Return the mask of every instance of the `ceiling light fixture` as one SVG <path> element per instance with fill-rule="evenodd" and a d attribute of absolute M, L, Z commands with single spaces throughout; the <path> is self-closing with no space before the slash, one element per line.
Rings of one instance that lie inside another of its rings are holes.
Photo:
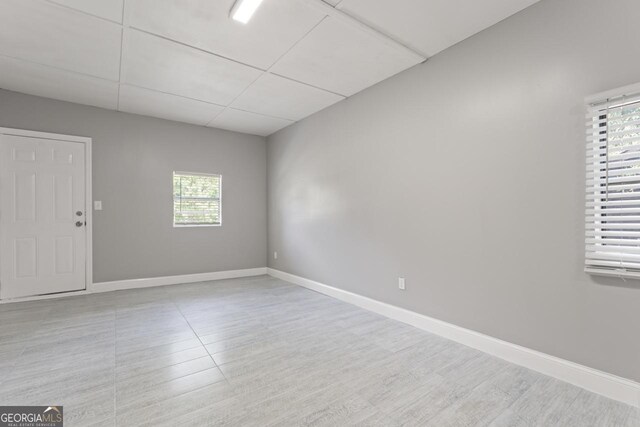
<path fill-rule="evenodd" d="M 230 12 L 230 16 L 235 20 L 244 24 L 246 24 L 251 18 L 262 2 L 264 0 L 236 0 L 236 1 Z"/>

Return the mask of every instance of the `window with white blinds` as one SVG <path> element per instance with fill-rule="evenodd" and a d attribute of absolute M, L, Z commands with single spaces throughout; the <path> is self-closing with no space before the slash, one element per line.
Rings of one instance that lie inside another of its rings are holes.
<path fill-rule="evenodd" d="M 221 175 L 179 172 L 173 172 L 173 188 L 174 226 L 198 226 L 209 225 L 214 226 L 221 225 Z"/>
<path fill-rule="evenodd" d="M 640 96 L 621 96 L 589 104 L 587 119 L 587 169 L 586 182 L 587 186 L 586 215 L 586 272 L 624 277 L 640 277 Z"/>

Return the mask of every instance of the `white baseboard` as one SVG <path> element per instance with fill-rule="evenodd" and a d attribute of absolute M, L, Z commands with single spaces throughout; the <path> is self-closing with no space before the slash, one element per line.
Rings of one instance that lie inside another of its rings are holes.
<path fill-rule="evenodd" d="M 285 272 L 268 268 L 267 273 L 272 276 L 318 292 L 427 331 L 468 346 L 513 363 L 536 371 L 604 396 L 640 408 L 640 383 L 524 347 L 408 310 Z"/>
<path fill-rule="evenodd" d="M 91 287 L 91 293 L 121 290 L 141 288 L 170 285 L 236 278 L 264 275 L 267 274 L 267 267 L 258 268 L 202 273 L 160 277 L 136 279 L 94 283 Z"/>
<path fill-rule="evenodd" d="M 0 300 L 0 304 L 11 304 L 15 303 L 35 301 L 53 299 L 84 295 L 92 293 L 87 290 L 79 290 L 77 291 L 73 291 L 63 292 L 52 294 L 39 295 L 35 296 L 19 297 L 17 298 Z"/>
<path fill-rule="evenodd" d="M 191 274 L 150 278 L 134 279 L 115 281 L 94 283 L 89 285 L 86 290 L 73 291 L 51 294 L 17 298 L 5 300 L 0 300 L 0 304 L 5 304 L 62 298 L 88 294 L 121 290 L 141 288 L 207 281 L 247 277 L 263 275 L 267 275 L 267 267 L 258 268 Z"/>

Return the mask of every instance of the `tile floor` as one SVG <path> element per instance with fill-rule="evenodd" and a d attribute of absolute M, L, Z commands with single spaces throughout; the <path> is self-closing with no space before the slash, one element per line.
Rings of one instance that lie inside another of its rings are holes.
<path fill-rule="evenodd" d="M 417 329 L 271 277 L 258 277 L 105 293 L 51 300 L 0 305 L 0 405 L 64 405 L 65 426 L 159 426 L 273 426 L 319 425 L 338 426 L 640 426 L 640 411 Z"/>

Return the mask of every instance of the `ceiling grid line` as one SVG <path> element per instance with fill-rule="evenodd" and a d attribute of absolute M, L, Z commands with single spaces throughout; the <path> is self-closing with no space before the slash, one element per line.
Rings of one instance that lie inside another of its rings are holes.
<path fill-rule="evenodd" d="M 223 106 L 224 107 L 222 111 L 221 111 L 212 118 L 207 124 L 207 126 L 211 125 L 212 122 L 228 109 L 230 105 L 250 87 L 256 81 L 263 75 L 264 75 L 264 72 L 257 77 L 246 87 L 228 104 Z"/>
<path fill-rule="evenodd" d="M 0 15 L 13 17 L 0 27 L 0 88 L 105 108 L 265 136 L 332 105 L 425 60 L 430 56 L 488 27 L 529 6 L 539 0 L 486 0 L 481 6 L 474 0 L 455 0 L 465 5 L 469 19 L 460 20 L 458 10 L 449 0 L 300 0 L 264 0 L 248 24 L 239 24 L 228 16 L 235 0 L 188 0 L 159 2 L 151 0 L 0 0 Z"/>
<path fill-rule="evenodd" d="M 258 81 L 261 77 L 270 72 L 274 65 L 283 57 L 311 32 L 326 19 L 327 15 L 326 14 L 323 18 L 310 29 L 282 54 L 257 78 L 239 94 L 226 106 L 224 110 L 217 114 L 207 125 L 208 126 L 219 116 L 225 111 L 230 108 L 234 109 L 238 109 L 233 107 L 232 108 L 233 103 L 238 99 Z M 256 114 L 260 114 L 269 117 L 277 118 L 285 120 L 292 120 L 274 116 L 268 116 L 264 114 L 239 109 L 238 110 L 242 111 L 249 112 Z M 279 76 L 285 78 L 287 77 Z M 304 84 L 306 83 L 298 82 Z M 308 86 L 315 87 L 310 85 Z"/>
<path fill-rule="evenodd" d="M 133 26 L 129 26 L 125 29 L 136 31 L 155 37 L 192 49 L 227 60 L 246 66 L 265 73 L 270 73 L 291 81 L 347 98 L 347 96 L 336 92 L 301 81 L 270 71 L 277 63 L 283 57 L 301 41 L 323 21 L 329 15 L 325 15 L 325 17 L 306 33 L 297 41 L 283 54 L 278 57 L 271 66 L 265 69 L 230 58 L 205 49 L 200 48 L 183 42 L 142 29 Z"/>
<path fill-rule="evenodd" d="M 335 7 L 322 0 L 299 0 L 308 5 L 321 10 L 329 16 L 351 25 L 360 30 L 364 31 L 395 48 L 404 50 L 424 62 L 428 57 L 423 53 L 417 51 L 392 37 L 388 34 L 370 26 L 351 15 L 337 8 L 338 5 L 344 3 L 344 1 L 340 1 Z"/>
<path fill-rule="evenodd" d="M 80 71 L 72 70 L 53 65 L 44 64 L 28 59 L 26 59 L 0 53 L 0 57 L 2 57 L 39 66 L 72 74 L 74 75 L 86 77 L 112 83 L 118 84 L 120 80 L 114 80 L 86 73 Z"/>
<path fill-rule="evenodd" d="M 242 62 L 216 53 L 187 43 L 183 42 L 158 34 L 139 28 L 135 26 L 128 26 L 127 29 L 140 32 L 151 36 L 195 50 L 210 55 L 241 65 L 260 71 L 264 72 L 265 70 L 253 65 Z"/>
<path fill-rule="evenodd" d="M 57 2 L 52 0 L 43 0 L 47 2 L 60 8 L 61 8 L 77 13 L 85 15 L 105 21 L 114 24 L 121 26 L 121 22 L 115 21 L 105 17 L 90 13 L 86 11 L 74 8 Z"/>
<path fill-rule="evenodd" d="M 345 98 L 345 99 L 349 97 L 351 95 L 347 95 L 340 93 L 308 83 L 280 74 L 276 72 L 271 71 L 268 73 L 291 81 L 297 83 L 316 89 L 320 90 Z"/>
<path fill-rule="evenodd" d="M 122 10 L 121 19 L 122 23 L 121 28 L 121 40 L 119 64 L 118 88 L 117 95 L 117 101 L 116 108 L 120 111 L 120 95 L 122 83 L 123 65 L 124 40 L 125 38 L 125 30 L 126 0 L 121 0 L 123 1 L 122 6 Z"/>
<path fill-rule="evenodd" d="M 232 109 L 239 111 L 258 115 L 266 117 L 275 119 L 288 121 L 295 122 L 296 120 L 289 119 L 284 117 L 277 116 L 261 113 L 257 113 L 253 111 L 247 110 L 240 108 L 232 107 L 228 107 Z"/>
<path fill-rule="evenodd" d="M 42 67 L 54 69 L 75 75 L 81 76 L 116 84 L 119 86 L 129 86 L 173 96 L 185 99 L 204 103 L 220 107 L 224 107 L 226 106 L 198 99 L 175 94 L 130 83 L 124 83 L 114 80 L 107 79 L 93 75 L 71 70 L 49 65 L 45 65 L 32 61 L 20 58 L 18 58 L 6 55 L 0 53 L 0 57 L 8 58 L 17 61 L 29 63 Z M 272 116 L 275 118 L 280 118 L 278 117 Z"/>
<path fill-rule="evenodd" d="M 267 70 L 264 71 L 269 72 L 270 72 L 273 67 L 286 55 L 300 43 L 300 41 L 304 39 L 322 23 L 327 17 L 327 15 L 326 15 L 305 33 L 294 43 L 283 53 L 269 66 Z"/>
<path fill-rule="evenodd" d="M 151 91 L 156 92 L 163 94 L 181 98 L 187 100 L 194 101 L 207 104 L 214 106 L 221 107 L 225 107 L 224 105 L 218 104 L 211 102 L 199 99 L 164 91 L 147 87 L 132 83 L 120 83 L 120 86 L 127 86 L 142 89 L 147 91 Z"/>

